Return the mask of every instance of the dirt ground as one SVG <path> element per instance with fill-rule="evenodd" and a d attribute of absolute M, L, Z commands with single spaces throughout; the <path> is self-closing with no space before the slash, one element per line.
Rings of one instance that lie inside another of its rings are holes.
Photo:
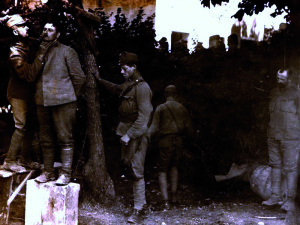
<path fill-rule="evenodd" d="M 289 215 L 290 221 L 294 222 L 284 223 L 287 214 L 278 207 L 267 207 L 261 205 L 262 199 L 252 192 L 248 183 L 237 179 L 230 180 L 219 183 L 215 183 L 208 185 L 205 183 L 199 185 L 189 184 L 179 184 L 178 192 L 180 204 L 172 205 L 170 210 L 166 211 L 161 208 L 161 196 L 156 176 L 146 177 L 146 194 L 148 211 L 144 220 L 144 224 L 155 225 L 192 224 L 242 224 L 249 225 L 253 224 L 266 225 L 270 224 L 274 225 L 285 224 L 296 224 L 298 223 L 290 219 L 300 218 L 299 209 L 296 213 Z M 132 207 L 133 200 L 131 188 L 132 186 L 131 181 L 119 176 L 119 180 L 115 181 L 116 199 L 111 203 L 99 205 L 91 207 L 86 205 L 80 204 L 78 221 L 80 225 L 94 225 L 127 224 L 127 217 Z M 16 225 L 22 225 L 26 223 L 24 218 L 25 212 L 20 203 L 23 202 L 23 208 L 25 205 L 25 196 L 19 196 L 19 200 L 14 201 L 10 210 L 10 217 L 9 224 Z"/>
<path fill-rule="evenodd" d="M 271 224 L 285 224 L 286 213 L 278 207 L 266 207 L 261 205 L 262 199 L 252 192 L 250 188 L 249 183 L 238 180 L 233 180 L 220 183 L 216 183 L 214 187 L 203 188 L 190 185 L 179 185 L 180 204 L 173 205 L 171 209 L 167 211 L 161 208 L 160 203 L 161 198 L 158 183 L 155 179 L 146 180 L 146 194 L 148 206 L 148 213 L 145 217 L 144 224 L 166 225 L 181 224 L 245 224 L 249 225 L 254 224 L 266 225 Z M 132 194 L 126 193 L 125 189 L 131 186 L 129 181 L 124 179 L 119 181 L 116 187 L 122 187 L 117 190 L 117 197 L 115 203 L 109 206 L 99 206 L 95 208 L 81 207 L 79 214 L 79 224 L 85 225 L 116 224 L 127 224 L 126 219 L 127 219 L 126 212 L 130 209 L 132 202 Z M 290 214 L 288 217 L 294 219 L 300 215 Z M 291 222 L 287 224 L 295 224 L 295 222 Z"/>

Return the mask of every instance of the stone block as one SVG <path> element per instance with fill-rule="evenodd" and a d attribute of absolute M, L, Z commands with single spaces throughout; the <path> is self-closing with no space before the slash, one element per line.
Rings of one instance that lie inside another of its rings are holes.
<path fill-rule="evenodd" d="M 26 194 L 25 222 L 25 225 L 67 225 L 78 225 L 78 204 L 80 185 L 75 183 L 71 183 L 65 186 L 56 186 L 54 181 L 40 184 L 32 180 L 27 181 Z"/>
<path fill-rule="evenodd" d="M 11 206 L 7 205 L 7 202 L 12 192 L 13 177 L 13 173 L 4 170 L 0 170 L 0 224 L 8 224 L 9 213 L 10 207 Z"/>

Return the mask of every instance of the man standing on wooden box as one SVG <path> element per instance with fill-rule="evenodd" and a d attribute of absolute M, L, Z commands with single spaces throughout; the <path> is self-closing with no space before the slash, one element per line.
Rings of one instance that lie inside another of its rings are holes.
<path fill-rule="evenodd" d="M 44 68 L 41 75 L 36 82 L 36 91 L 35 98 L 37 106 L 37 113 L 40 126 L 40 141 L 42 148 L 44 167 L 44 172 L 34 180 L 41 183 L 56 180 L 54 172 L 54 154 L 56 143 L 60 146 L 62 166 L 59 176 L 56 182 L 57 185 L 66 185 L 70 182 L 72 169 L 74 142 L 72 131 L 75 120 L 77 105 L 77 96 L 85 80 L 85 76 L 82 70 L 77 54 L 74 49 L 58 42 L 60 34 L 59 27 L 59 21 L 51 21 L 45 24 L 42 34 L 43 41 L 54 43 L 46 55 Z"/>

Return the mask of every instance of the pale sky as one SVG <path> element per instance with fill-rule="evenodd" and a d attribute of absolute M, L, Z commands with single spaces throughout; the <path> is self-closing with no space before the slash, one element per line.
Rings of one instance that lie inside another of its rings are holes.
<path fill-rule="evenodd" d="M 227 38 L 231 33 L 232 24 L 235 22 L 235 18 L 231 18 L 238 10 L 237 4 L 242 0 L 229 0 L 229 3 L 223 3 L 222 6 L 217 6 L 209 8 L 204 8 L 201 4 L 199 0 L 156 0 L 156 10 L 155 27 L 158 41 L 163 37 L 167 38 L 169 43 L 171 43 L 171 35 L 172 31 L 183 32 L 190 34 L 188 42 L 188 46 L 190 50 L 193 49 L 192 39 L 202 42 L 205 48 L 209 48 L 209 37 L 213 35 L 219 35 L 225 39 L 225 45 L 227 45 Z M 254 14 L 252 17 L 248 16 L 243 17 L 245 22 L 246 22 L 249 36 L 254 18 L 256 18 L 257 30 L 261 31 L 258 39 L 262 40 L 264 29 L 264 27 L 271 28 L 272 24 L 277 31 L 280 23 L 285 22 L 283 15 L 274 18 L 269 15 L 274 11 L 275 7 L 272 8 L 268 8 L 258 15 Z"/>

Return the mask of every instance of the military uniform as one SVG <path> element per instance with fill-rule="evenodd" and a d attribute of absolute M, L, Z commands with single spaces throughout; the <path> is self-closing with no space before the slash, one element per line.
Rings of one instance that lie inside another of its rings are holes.
<path fill-rule="evenodd" d="M 101 84 L 105 86 L 107 90 L 114 94 L 118 94 L 120 97 L 119 113 L 120 119 L 116 133 L 120 137 L 126 134 L 130 137 L 129 145 L 122 144 L 122 159 L 129 167 L 131 172 L 130 176 L 132 176 L 134 180 L 133 190 L 134 198 L 134 208 L 140 211 L 146 202 L 145 195 L 144 170 L 144 164 L 148 142 L 147 133 L 148 129 L 147 125 L 149 120 L 150 115 L 153 109 L 151 102 L 152 94 L 150 87 L 143 79 L 140 75 L 137 76 L 127 80 L 121 85 L 111 83 L 102 79 L 100 80 Z M 123 93 L 136 82 L 138 83 L 134 86 L 123 96 Z"/>
<path fill-rule="evenodd" d="M 22 149 L 21 154 L 21 164 L 34 168 L 36 168 L 40 165 L 31 162 L 30 152 L 34 129 L 37 125 L 35 114 L 35 107 L 33 98 L 35 90 L 34 83 L 28 83 L 32 81 L 36 78 L 43 67 L 43 58 L 48 48 L 40 49 L 33 63 L 29 64 L 29 60 L 28 56 L 29 50 L 28 44 L 24 40 L 15 43 L 10 48 L 9 63 L 11 75 L 7 90 L 7 97 L 12 106 L 13 116 L 15 123 L 15 128 L 16 128 L 12 137 L 11 144 L 6 158 L 4 164 L 4 168 L 14 170 L 18 172 L 24 171 L 24 168 L 15 165 L 18 152 Z M 17 17 L 22 25 L 22 20 L 18 15 Z M 13 20 L 14 16 L 10 19 Z M 8 23 L 11 24 L 9 19 Z"/>
<path fill-rule="evenodd" d="M 177 202 L 177 194 L 178 172 L 177 168 L 179 160 L 182 155 L 184 148 L 183 138 L 184 136 L 190 139 L 193 137 L 193 131 L 191 121 L 187 109 L 181 104 L 175 100 L 177 93 L 176 87 L 174 85 L 170 85 L 165 88 L 166 103 L 159 105 L 156 110 L 153 117 L 152 123 L 149 129 L 150 137 L 153 133 L 158 132 L 159 142 L 158 140 L 159 154 L 158 164 L 159 174 L 159 182 L 163 200 L 163 206 L 166 210 L 170 208 L 168 200 L 167 181 L 167 173 L 170 169 L 170 175 L 172 198 L 173 203 Z"/>
<path fill-rule="evenodd" d="M 179 160 L 181 155 L 184 150 L 183 139 L 184 136 L 191 137 L 193 136 L 193 131 L 189 114 L 185 107 L 181 104 L 174 100 L 167 100 L 166 103 L 159 105 L 156 110 L 154 114 L 152 123 L 149 129 L 149 133 L 151 134 L 157 131 L 159 139 L 158 144 L 160 151 L 160 156 L 158 162 L 158 167 L 160 171 L 166 172 L 169 167 L 177 166 Z M 170 114 L 170 109 L 173 113 L 174 119 L 176 120 L 176 124 L 175 122 Z"/>
<path fill-rule="evenodd" d="M 293 200 L 296 196 L 298 176 L 298 159 L 300 139 L 300 90 L 295 86 L 290 84 L 282 88 L 276 87 L 271 91 L 269 108 L 270 114 L 270 118 L 268 134 L 269 163 L 272 168 L 272 194 L 271 199 L 276 199 L 273 196 L 281 197 L 282 192 L 281 187 L 281 182 L 282 171 L 285 176 L 287 183 L 287 197 Z M 267 204 L 273 201 L 269 200 L 262 203 Z M 286 209 L 285 204 L 281 208 Z M 277 201 L 278 204 L 283 204 L 279 201 Z"/>

